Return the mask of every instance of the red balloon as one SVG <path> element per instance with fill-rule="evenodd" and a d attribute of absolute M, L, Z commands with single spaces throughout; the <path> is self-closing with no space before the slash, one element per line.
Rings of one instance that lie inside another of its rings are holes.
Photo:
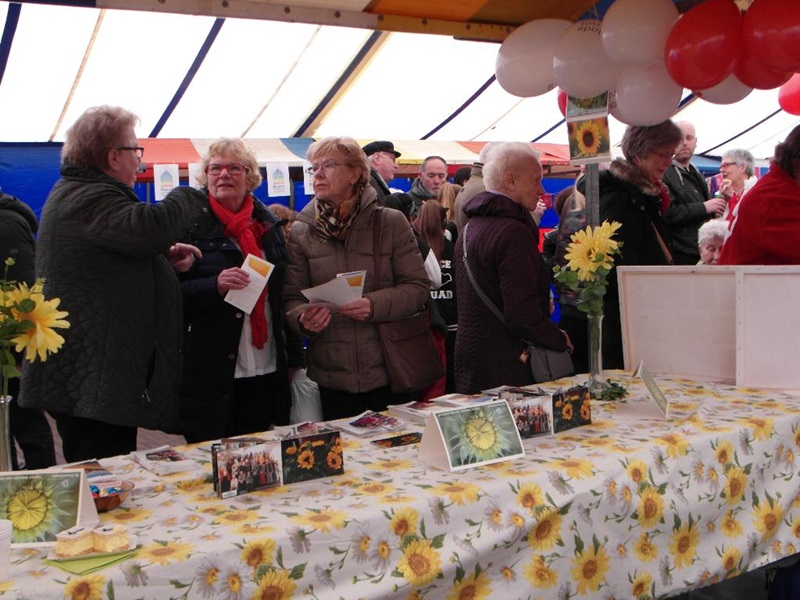
<path fill-rule="evenodd" d="M 734 69 L 735 76 L 744 84 L 755 89 L 760 89 L 765 90 L 779 87 L 788 81 L 793 76 L 792 72 L 774 70 L 767 67 L 758 59 L 749 53 L 745 52 L 741 57 L 739 62 Z"/>
<path fill-rule="evenodd" d="M 567 95 L 568 94 L 558 87 L 558 94 L 557 98 L 558 106 L 562 116 L 566 117 Z"/>
<path fill-rule="evenodd" d="M 795 73 L 791 79 L 780 88 L 778 96 L 778 100 L 779 104 L 783 110 L 790 114 L 796 115 L 800 115 L 800 73 Z"/>
<path fill-rule="evenodd" d="M 764 65 L 770 69 L 793 72 L 800 70 L 800 3 L 796 0 L 755 0 L 746 11 L 743 22 L 742 33 L 746 49 Z"/>
<path fill-rule="evenodd" d="M 665 61 L 667 69 L 672 79 L 681 86 L 692 90 L 707 89 L 720 83 L 732 73 L 741 53 L 742 45 L 741 23 L 743 18 L 733 0 L 708 0 L 685 13 L 672 28 L 665 45 Z"/>

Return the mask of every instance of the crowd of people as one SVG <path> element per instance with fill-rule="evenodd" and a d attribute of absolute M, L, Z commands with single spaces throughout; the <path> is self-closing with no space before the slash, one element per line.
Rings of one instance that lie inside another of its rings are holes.
<path fill-rule="evenodd" d="M 18 279 L 44 278 L 45 295 L 59 298 L 71 315 L 63 349 L 46 361 L 25 363 L 13 421 L 28 467 L 47 466 L 55 461 L 42 410 L 53 415 L 68 462 L 106 457 L 135 451 L 137 428 L 160 429 L 197 441 L 253 433 L 289 423 L 292 374 L 303 368 L 317 385 L 326 421 L 449 392 L 473 393 L 500 385 L 523 386 L 534 382 L 525 355 L 528 342 L 557 351 L 570 350 L 578 373 L 588 370 L 587 324 L 574 291 L 554 285 L 561 312 L 558 325 L 551 317 L 552 266 L 565 264 L 570 236 L 587 225 L 586 188 L 582 177 L 555 198 L 560 223 L 539 251 L 539 222 L 545 209 L 542 164 L 529 143 L 486 143 L 477 162 L 451 183 L 449 164 L 440 156 L 426 157 L 407 194 L 390 187 L 401 155 L 390 141 L 375 141 L 363 147 L 349 137 L 329 137 L 314 142 L 306 153 L 315 195 L 299 214 L 281 205 L 266 206 L 253 195 L 262 180 L 254 153 L 242 139 L 224 138 L 211 143 L 202 159 L 197 188 L 180 186 L 157 204 L 142 203 L 133 189 L 144 151 L 134 133 L 138 118 L 122 108 L 104 106 L 87 110 L 68 131 L 62 153 L 61 178 L 51 190 L 38 223 L 31 210 L 14 197 L 0 196 L 1 251 L 18 257 Z M 654 126 L 629 126 L 621 142 L 622 155 L 599 172 L 599 219 L 621 223 L 615 237 L 623 246 L 616 265 L 800 264 L 800 253 L 793 242 L 800 228 L 800 125 L 777 147 L 768 173 L 755 181 L 752 156 L 744 149 L 725 152 L 714 191 L 690 161 L 698 143 L 691 123 L 665 121 Z M 378 324 L 409 319 L 427 313 L 431 334 L 446 376 L 412 393 L 394 390 Z M 366 271 L 362 296 L 337 308 L 308 302 L 302 291 L 355 271 Z M 604 303 L 603 366 L 623 368 L 619 302 L 613 269 Z M 270 276 L 249 313 L 225 299 L 252 283 L 243 266 L 249 254 L 271 263 Z"/>

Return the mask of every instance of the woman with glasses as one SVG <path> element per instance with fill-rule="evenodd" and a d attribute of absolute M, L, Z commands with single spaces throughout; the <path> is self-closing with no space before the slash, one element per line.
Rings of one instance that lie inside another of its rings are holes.
<path fill-rule="evenodd" d="M 621 146 L 624 158 L 615 159 L 608 170 L 602 171 L 599 178 L 599 200 L 600 222 L 615 221 L 621 224 L 614 237 L 622 243 L 621 252 L 610 275 L 604 303 L 603 346 L 603 367 L 611 369 L 623 368 L 622 338 L 616 270 L 617 265 L 672 265 L 671 238 L 665 216 L 671 202 L 668 190 L 662 179 L 667 169 L 671 166 L 674 153 L 683 136 L 679 127 L 670 119 L 654 126 L 629 126 L 622 137 Z M 579 192 L 585 193 L 584 179 L 578 183 Z"/>
<path fill-rule="evenodd" d="M 282 290 L 286 258 L 285 242 L 278 220 L 252 193 L 262 182 L 255 156 L 242 140 L 223 138 L 211 144 L 202 160 L 198 180 L 201 190 L 185 187 L 175 189 L 167 196 L 189 199 L 202 208 L 203 215 L 185 241 L 199 247 L 204 256 L 180 276 L 184 299 L 185 351 L 180 413 L 176 429 L 191 442 L 266 431 L 272 425 L 288 425 L 290 408 L 289 367 L 302 367 L 301 339 L 297 336 L 285 336 Z M 228 291 L 244 289 L 250 282 L 249 274 L 241 268 L 248 254 L 264 259 L 274 265 L 266 286 L 260 293 L 250 314 L 224 300 Z"/>
<path fill-rule="evenodd" d="M 356 415 L 367 409 L 382 410 L 389 404 L 399 403 L 410 399 L 392 394 L 375 323 L 403 319 L 416 313 L 425 305 L 430 285 L 415 238 L 406 217 L 397 210 L 378 208 L 375 190 L 369 185 L 370 167 L 366 156 L 354 139 L 343 137 L 329 137 L 313 143 L 307 153 L 315 196 L 298 216 L 293 227 L 289 247 L 289 264 L 284 295 L 289 327 L 309 338 L 307 356 L 309 377 L 318 383 L 324 419 L 328 420 Z M 340 273 L 367 270 L 363 297 L 342 306 L 335 315 L 326 307 L 301 308 L 307 302 L 301 290 L 328 282 Z M 374 223 L 377 218 L 380 229 L 380 283 L 374 280 Z"/>
<path fill-rule="evenodd" d="M 19 405 L 46 410 L 54 416 L 67 462 L 126 454 L 136 449 L 137 428 L 166 429 L 175 418 L 181 366 L 181 295 L 174 269 L 188 269 L 198 250 L 175 242 L 185 236 L 200 209 L 179 198 L 153 204 L 141 202 L 133 188 L 143 153 L 134 130 L 139 118 L 120 107 L 101 106 L 87 109 L 68 130 L 62 152 L 61 178 L 52 189 L 45 204 L 39 229 L 36 256 L 36 276 L 45 278 L 44 296 L 61 298 L 60 308 L 69 312 L 70 327 L 60 331 L 65 339 L 62 349 L 44 361 L 25 364 Z"/>

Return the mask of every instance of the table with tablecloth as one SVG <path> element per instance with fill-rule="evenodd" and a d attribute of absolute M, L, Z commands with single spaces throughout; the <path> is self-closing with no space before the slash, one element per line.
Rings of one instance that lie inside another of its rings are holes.
<path fill-rule="evenodd" d="M 657 377 L 660 387 L 670 400 L 670 420 L 622 420 L 614 416 L 616 404 L 593 402 L 593 424 L 555 435 L 524 440 L 526 457 L 452 474 L 420 463 L 417 445 L 383 449 L 365 440 L 344 435 L 345 475 L 255 492 L 222 501 L 202 477 L 179 475 L 156 477 L 125 456 L 102 461 L 110 470 L 136 483 L 135 493 L 118 509 L 101 515 L 101 521 L 127 524 L 140 547 L 135 557 L 92 574 L 72 575 L 42 561 L 48 549 L 13 549 L 10 580 L 0 583 L 2 597 L 100 599 L 169 598 L 270 599 L 295 598 L 338 599 L 641 598 L 662 597 L 709 584 L 797 552 L 800 547 L 800 479 L 796 457 L 800 449 L 800 392 L 737 388 L 726 384 Z M 181 451 L 201 462 L 209 463 L 208 445 L 186 446 Z"/>

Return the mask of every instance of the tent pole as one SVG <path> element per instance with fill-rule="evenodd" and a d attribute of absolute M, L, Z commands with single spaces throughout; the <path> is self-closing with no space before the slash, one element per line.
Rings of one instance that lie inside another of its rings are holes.
<path fill-rule="evenodd" d="M 587 224 L 594 227 L 599 225 L 599 168 L 597 163 L 586 165 L 585 178 L 585 185 L 586 211 L 588 222 Z"/>

